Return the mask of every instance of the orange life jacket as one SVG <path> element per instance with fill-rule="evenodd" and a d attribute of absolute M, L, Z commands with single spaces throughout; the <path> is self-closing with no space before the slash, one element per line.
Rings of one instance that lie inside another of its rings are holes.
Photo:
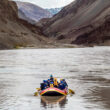
<path fill-rule="evenodd" d="M 50 87 L 54 87 L 53 84 L 50 84 Z"/>
<path fill-rule="evenodd" d="M 54 78 L 54 86 L 58 86 L 57 78 Z"/>

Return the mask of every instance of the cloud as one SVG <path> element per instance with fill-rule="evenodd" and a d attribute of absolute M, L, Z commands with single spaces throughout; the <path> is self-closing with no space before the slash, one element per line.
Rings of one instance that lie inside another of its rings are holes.
<path fill-rule="evenodd" d="M 73 1 L 75 0 L 13 0 L 15 1 L 19 1 L 30 2 L 35 4 L 41 7 L 46 8 L 52 8 L 61 7 L 66 5 L 72 2 Z"/>

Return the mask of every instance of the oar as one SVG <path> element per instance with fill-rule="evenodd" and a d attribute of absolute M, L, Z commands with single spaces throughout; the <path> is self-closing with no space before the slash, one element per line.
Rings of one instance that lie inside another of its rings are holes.
<path fill-rule="evenodd" d="M 34 93 L 34 96 L 38 96 L 38 92 L 42 89 L 39 88 L 35 88 L 37 89 L 37 92 Z"/>
<path fill-rule="evenodd" d="M 39 91 L 42 90 L 40 88 L 36 88 L 38 92 Z"/>
<path fill-rule="evenodd" d="M 36 92 L 35 91 L 34 96 L 38 96 L 38 92 Z"/>
<path fill-rule="evenodd" d="M 71 89 L 69 89 L 69 93 L 74 94 L 76 93 Z"/>

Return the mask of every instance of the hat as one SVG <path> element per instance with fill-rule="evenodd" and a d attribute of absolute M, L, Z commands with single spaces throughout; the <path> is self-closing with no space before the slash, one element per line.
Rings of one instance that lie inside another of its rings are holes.
<path fill-rule="evenodd" d="M 53 77 L 53 75 L 50 75 L 50 77 Z"/>

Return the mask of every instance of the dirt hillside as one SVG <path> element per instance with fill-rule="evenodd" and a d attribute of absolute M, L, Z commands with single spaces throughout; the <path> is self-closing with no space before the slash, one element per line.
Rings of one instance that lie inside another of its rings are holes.
<path fill-rule="evenodd" d="M 77 0 L 62 9 L 59 13 L 50 19 L 43 23 L 43 33 L 47 36 L 52 37 L 63 43 L 82 44 L 89 45 L 93 44 L 93 45 L 97 44 L 96 45 L 104 44 L 102 45 L 110 45 L 110 7 L 110 0 Z"/>
<path fill-rule="evenodd" d="M 33 46 L 40 47 L 41 45 L 45 45 L 47 40 L 42 34 L 42 33 L 39 28 L 32 25 L 25 21 L 18 18 L 18 9 L 16 3 L 12 1 L 4 0 L 0 0 L 0 49 L 11 48 L 15 48 L 17 46 Z"/>

